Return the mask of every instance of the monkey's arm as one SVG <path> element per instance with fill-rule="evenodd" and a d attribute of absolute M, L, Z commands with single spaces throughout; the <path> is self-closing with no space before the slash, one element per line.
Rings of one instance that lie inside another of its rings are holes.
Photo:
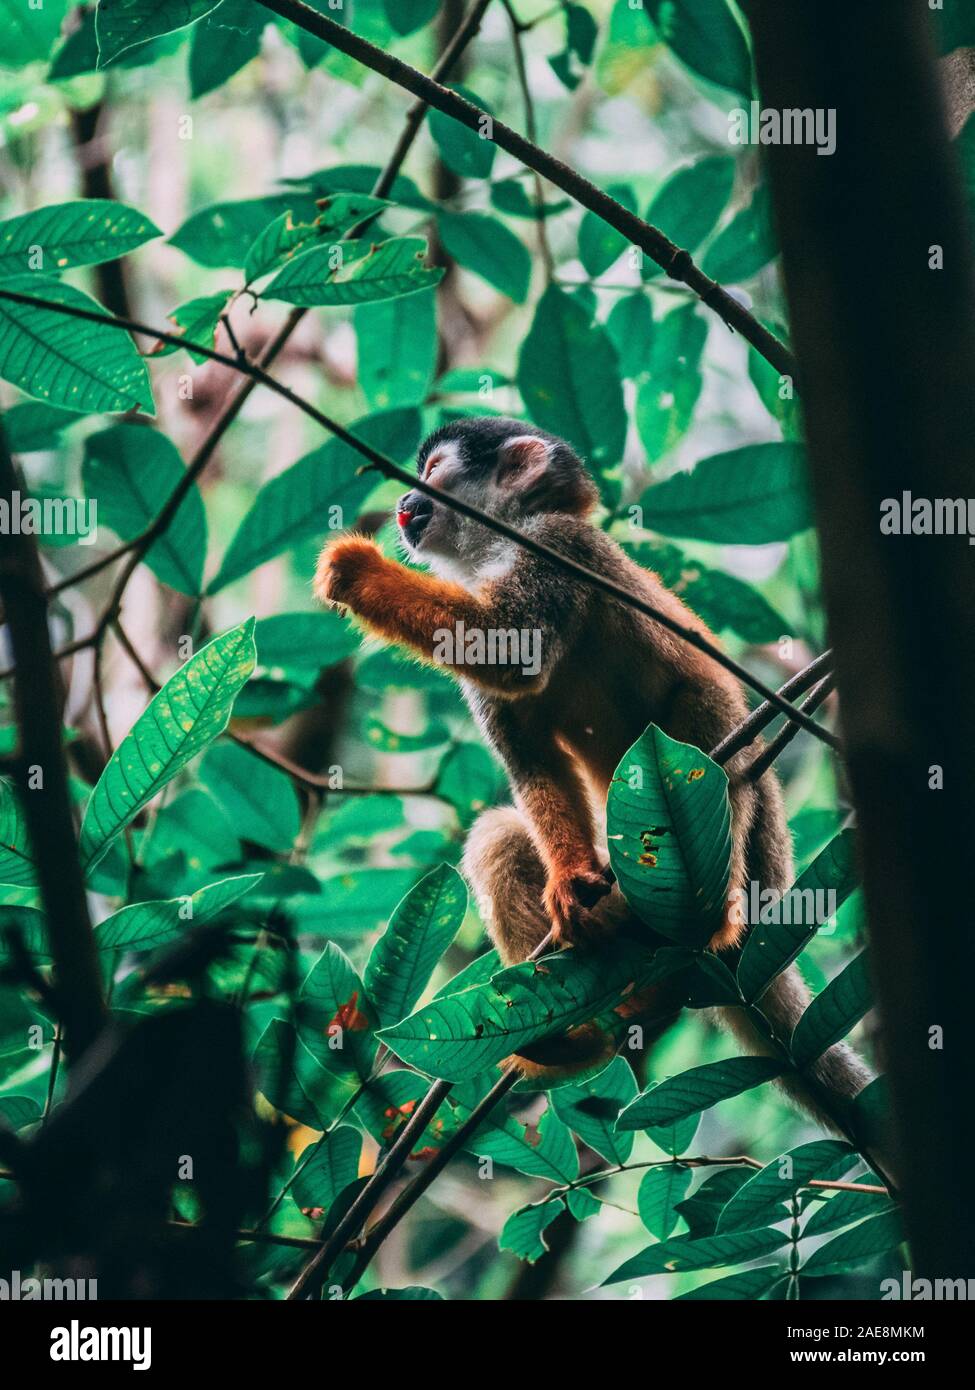
<path fill-rule="evenodd" d="M 319 559 L 314 585 L 319 600 L 349 608 L 372 633 L 410 647 L 418 656 L 432 664 L 448 667 L 484 688 L 505 695 L 527 694 L 543 685 L 558 644 L 553 640 L 541 640 L 542 660 L 538 672 L 528 675 L 520 665 L 472 663 L 461 650 L 453 662 L 434 657 L 438 632 L 453 633 L 460 622 L 467 632 L 539 626 L 527 613 L 501 612 L 502 606 L 488 590 L 479 598 L 459 585 L 405 567 L 385 557 L 374 542 L 362 536 L 341 537 L 326 546 Z"/>

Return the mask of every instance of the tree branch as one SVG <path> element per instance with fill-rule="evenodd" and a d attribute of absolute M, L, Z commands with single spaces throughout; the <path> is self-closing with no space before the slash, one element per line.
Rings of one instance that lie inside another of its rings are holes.
<path fill-rule="evenodd" d="M 637 216 L 570 167 L 460 95 L 306 5 L 300 0 L 259 0 L 265 7 L 363 64 L 504 149 L 624 235 L 630 243 L 640 248 L 673 279 L 685 284 L 733 330 L 739 333 L 781 374 L 797 380 L 797 365 L 789 349 L 760 323 L 739 301 L 699 269 L 688 252 L 678 247 L 659 230 Z"/>

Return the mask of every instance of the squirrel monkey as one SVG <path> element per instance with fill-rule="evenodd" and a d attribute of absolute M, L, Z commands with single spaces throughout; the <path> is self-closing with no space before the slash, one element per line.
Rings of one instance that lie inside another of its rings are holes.
<path fill-rule="evenodd" d="M 625 753 L 652 721 L 675 739 L 709 750 L 746 718 L 749 708 L 735 676 L 653 620 L 417 490 L 401 498 L 396 516 L 406 553 L 432 571 L 427 575 L 389 560 L 369 538 L 347 535 L 325 545 L 314 582 L 320 600 L 350 609 L 369 631 L 453 670 L 476 722 L 506 766 L 515 806 L 484 811 L 468 835 L 462 867 L 505 965 L 524 960 L 551 928 L 561 944 L 597 939 L 627 917 L 628 909 L 604 870 L 608 858 L 601 822 L 610 780 Z M 523 533 L 595 570 L 715 642 L 707 627 L 653 574 L 636 565 L 611 538 L 588 521 L 599 494 L 579 459 L 566 442 L 519 420 L 492 417 L 455 420 L 432 434 L 418 452 L 418 474 L 424 481 L 514 525 Z M 753 753 L 745 749 L 728 762 L 732 819 L 731 890 L 756 880 L 762 888 L 787 889 L 793 881 L 791 845 L 778 779 L 770 770 L 755 785 L 742 776 Z M 529 663 L 466 661 L 466 643 L 455 644 L 452 660 L 444 660 L 443 635 L 458 633 L 537 635 L 537 657 Z M 777 1034 L 787 1038 L 810 997 L 794 967 L 779 977 L 761 1003 Z M 535 1063 L 563 1063 L 567 1069 L 589 1067 L 607 1039 L 587 1026 L 529 1051 Z M 815 1082 L 848 1101 L 871 1077 L 848 1048 L 837 1044 L 815 1067 Z M 730 908 L 710 944 L 717 952 L 737 945 L 744 929 Z M 767 1047 L 740 1010 L 728 1009 L 726 1020 L 753 1052 Z M 659 1014 L 667 989 L 658 986 L 640 1009 Z M 798 1098 L 824 1120 L 807 1090 Z M 666 1023 L 680 1010 L 671 999 Z M 536 1065 L 517 1058 L 527 1072 Z"/>

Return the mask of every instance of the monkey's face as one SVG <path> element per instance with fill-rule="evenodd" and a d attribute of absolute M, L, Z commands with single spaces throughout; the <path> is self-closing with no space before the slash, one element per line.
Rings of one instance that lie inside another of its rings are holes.
<path fill-rule="evenodd" d="M 597 492 L 577 456 L 564 441 L 522 421 L 497 417 L 459 419 L 439 429 L 424 442 L 418 454 L 418 475 L 431 486 L 516 526 L 541 513 L 563 512 L 584 515 L 596 504 Z M 401 497 L 396 514 L 406 552 L 435 571 L 452 577 L 469 578 L 498 550 L 497 534 L 417 489 Z"/>

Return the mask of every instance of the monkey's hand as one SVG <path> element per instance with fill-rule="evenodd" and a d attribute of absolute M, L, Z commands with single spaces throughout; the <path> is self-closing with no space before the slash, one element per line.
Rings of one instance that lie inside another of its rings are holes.
<path fill-rule="evenodd" d="M 377 545 L 370 539 L 360 536 L 342 536 L 328 543 L 320 554 L 314 581 L 314 592 L 321 602 L 336 605 L 342 605 L 358 612 L 358 600 L 371 579 L 375 580 L 389 564 Z"/>
<path fill-rule="evenodd" d="M 552 921 L 555 940 L 564 945 L 582 942 L 594 942 L 605 938 L 611 930 L 607 923 L 596 916 L 591 910 L 599 901 L 611 891 L 612 883 L 605 872 L 583 869 L 572 874 L 550 879 L 545 889 L 544 904 L 547 912 Z"/>

